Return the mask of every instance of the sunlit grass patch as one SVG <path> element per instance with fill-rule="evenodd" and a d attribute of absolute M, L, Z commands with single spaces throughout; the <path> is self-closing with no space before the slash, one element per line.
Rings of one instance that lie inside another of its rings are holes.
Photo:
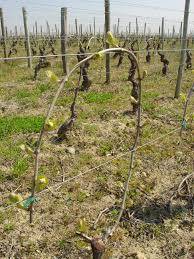
<path fill-rule="evenodd" d="M 7 136 L 16 133 L 31 133 L 35 132 L 36 133 L 40 131 L 43 124 L 44 118 L 39 116 L 33 116 L 23 117 L 19 116 L 17 117 L 9 116 L 11 117 L 6 117 L 0 118 L 0 139 L 2 139 Z"/>
<path fill-rule="evenodd" d="M 92 92 L 88 93 L 88 94 L 84 96 L 84 100 L 88 103 L 104 103 L 109 101 L 113 99 L 113 94 L 111 93 L 103 93 Z"/>

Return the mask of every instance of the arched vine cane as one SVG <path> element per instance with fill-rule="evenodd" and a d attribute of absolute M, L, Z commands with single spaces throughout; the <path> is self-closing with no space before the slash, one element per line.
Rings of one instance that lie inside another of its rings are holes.
<path fill-rule="evenodd" d="M 139 97 L 138 102 L 139 104 L 137 112 L 137 117 L 136 134 L 133 146 L 130 150 L 131 154 L 130 164 L 129 169 L 128 176 L 126 181 L 124 193 L 120 212 L 117 220 L 112 228 L 107 231 L 103 238 L 99 240 L 106 243 L 108 238 L 110 237 L 118 226 L 123 213 L 125 209 L 125 205 L 127 196 L 129 182 L 131 177 L 131 173 L 133 165 L 135 151 L 138 143 L 140 132 L 141 110 L 141 83 L 142 79 L 140 72 L 140 68 L 136 56 L 130 51 L 123 48 L 109 48 L 111 49 L 106 49 L 94 54 L 93 54 L 76 64 L 72 70 L 65 76 L 60 85 L 52 101 L 47 112 L 45 120 L 38 138 L 37 145 L 35 151 L 35 159 L 34 172 L 33 181 L 32 185 L 31 198 L 35 198 L 36 182 L 38 176 L 39 168 L 39 159 L 40 149 L 44 133 L 45 133 L 45 127 L 50 117 L 55 105 L 58 98 L 69 78 L 73 73 L 75 71 L 82 65 L 86 62 L 90 60 L 94 59 L 102 55 L 113 52 L 120 52 L 125 53 L 133 58 L 135 63 L 136 63 L 137 67 L 138 78 L 137 78 L 139 86 Z M 98 239 L 95 238 L 90 240 L 93 252 L 99 252 L 99 256 L 102 252 L 96 251 L 96 247 L 99 245 Z M 33 220 L 33 208 L 34 202 L 32 202 L 29 208 L 30 214 L 30 224 Z"/>

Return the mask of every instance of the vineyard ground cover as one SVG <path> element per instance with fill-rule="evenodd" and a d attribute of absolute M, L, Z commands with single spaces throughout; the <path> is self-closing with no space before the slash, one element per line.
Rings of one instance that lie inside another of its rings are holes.
<path fill-rule="evenodd" d="M 186 201 L 179 199 L 173 201 L 171 214 L 168 209 L 168 201 L 185 175 L 192 171 L 192 163 L 194 140 L 194 121 L 191 121 L 181 141 L 177 132 L 152 145 L 147 146 L 137 151 L 133 177 L 130 184 L 127 205 L 129 212 L 134 212 L 134 218 L 130 220 L 124 217 L 120 226 L 111 238 L 104 258 L 130 258 L 130 253 L 139 251 L 151 259 L 162 259 L 187 258 L 193 236 L 193 221 L 191 209 Z M 129 156 L 116 159 L 109 164 L 64 186 L 58 191 L 54 189 L 42 195 L 36 206 L 35 220 L 32 226 L 25 223 L 28 219 L 28 213 L 16 207 L 6 211 L 0 211 L 0 257 L 11 256 L 22 258 L 90 258 L 90 250 L 88 244 L 75 234 L 78 230 L 90 235 L 99 233 L 114 222 L 119 212 L 115 209 L 103 216 L 95 230 L 91 227 L 102 209 L 120 204 L 121 199 L 129 164 Z M 100 60 L 90 63 L 89 74 L 93 82 L 89 91 L 79 93 L 77 105 L 78 117 L 72 131 L 67 140 L 61 144 L 53 144 L 51 134 L 46 134 L 40 158 L 40 173 L 48 176 L 49 186 L 62 181 L 63 174 L 66 179 L 102 163 L 119 154 L 128 150 L 133 141 L 135 133 L 135 117 L 124 115 L 126 110 L 131 109 L 130 99 L 131 85 L 127 82 L 128 72 L 128 62 L 127 57 L 120 68 L 116 67 L 117 61 L 111 59 L 111 85 L 105 84 L 104 60 Z M 1 96 L 0 143 L 0 189 L 2 194 L 0 198 L 0 204 L 4 206 L 9 205 L 8 198 L 10 192 L 16 190 L 25 197 L 29 197 L 33 172 L 33 158 L 20 149 L 20 144 L 27 144 L 33 148 L 36 143 L 38 132 L 46 111 L 57 88 L 56 84 L 48 82 L 44 69 L 40 71 L 37 81 L 33 82 L 33 72 L 26 67 L 26 60 L 0 63 L 0 92 Z M 173 99 L 178 67 L 178 53 L 167 53 L 170 63 L 169 72 L 166 77 L 162 76 L 159 56 L 153 56 L 150 64 L 145 63 L 145 54 L 139 54 L 139 58 L 142 68 L 148 70 L 148 75 L 142 83 L 143 93 L 143 106 L 140 145 L 180 127 L 183 107 L 182 101 Z M 69 107 L 73 98 L 72 88 L 76 86 L 79 74 L 74 74 L 58 100 L 52 118 L 58 126 L 69 117 Z M 194 80 L 194 76 L 191 71 L 187 70 L 184 76 L 182 92 L 186 94 Z M 57 58 L 51 58 L 51 69 L 60 79 L 62 76 L 61 60 Z M 73 67 L 76 63 L 76 57 L 68 57 L 69 66 Z M 194 98 L 188 110 L 188 115 L 193 115 Z M 77 45 L 68 50 L 72 53 L 77 53 Z M 60 166 L 59 159 L 63 164 L 63 171 Z M 76 152 L 70 152 L 70 146 Z M 80 219 L 84 223 L 80 227 Z M 18 53 L 23 54 L 22 49 Z M 37 61 L 33 60 L 34 66 Z"/>

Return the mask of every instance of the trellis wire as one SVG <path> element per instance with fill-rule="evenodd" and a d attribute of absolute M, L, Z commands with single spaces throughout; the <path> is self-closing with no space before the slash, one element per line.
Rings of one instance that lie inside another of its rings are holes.
<path fill-rule="evenodd" d="M 54 57 L 71 56 L 83 55 L 81 54 L 74 53 L 70 53 L 68 54 L 63 54 L 65 55 L 61 54 L 51 55 L 35 56 L 31 56 L 32 58 L 36 58 L 49 57 L 47 58 Z M 29 59 L 29 57 L 27 56 L 22 56 L 20 57 L 4 58 L 0 58 L 0 61 L 10 60 L 14 60 Z M 194 49 L 190 49 L 186 48 L 188 49 L 181 49 L 165 50 L 157 50 L 160 52 L 180 52 L 182 50 L 189 50 L 193 52 L 194 52 Z M 134 53 L 145 53 L 148 51 L 146 50 L 140 50 L 138 51 L 134 51 Z M 86 55 L 98 54 L 98 52 L 94 52 L 92 53 L 83 53 Z M 110 54 L 114 54 L 114 52 L 110 52 Z"/>
<path fill-rule="evenodd" d="M 48 188 L 41 191 L 36 196 L 36 198 L 39 198 L 41 194 L 49 191 L 49 189 L 55 188 L 55 190 L 57 190 L 63 186 L 65 184 L 79 178 L 80 177 L 85 175 L 110 163 L 115 160 L 123 157 L 130 154 L 132 152 L 136 151 L 149 145 L 152 144 L 156 143 L 157 141 L 162 139 L 178 131 L 180 131 L 181 127 L 179 127 L 157 138 L 146 143 L 128 151 L 124 153 L 122 153 L 113 158 L 108 161 L 104 162 L 97 166 L 83 172 L 79 173 L 79 174 L 68 179 L 61 183 L 58 183 L 48 187 Z M 16 205 L 21 203 L 27 200 L 29 198 L 26 198 L 21 201 L 17 202 L 6 207 L 0 209 L 0 211 L 4 211 L 11 208 L 16 206 Z"/>

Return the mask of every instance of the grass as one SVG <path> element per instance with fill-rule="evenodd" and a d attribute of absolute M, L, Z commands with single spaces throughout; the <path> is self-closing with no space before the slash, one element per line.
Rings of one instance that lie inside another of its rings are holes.
<path fill-rule="evenodd" d="M 6 223 L 8 224 L 4 224 L 4 230 L 5 232 L 9 232 L 13 230 L 14 230 L 14 225 L 11 223 Z"/>
<path fill-rule="evenodd" d="M 38 102 L 39 98 L 46 92 L 50 90 L 52 90 L 53 87 L 52 84 L 48 83 L 44 83 L 38 82 L 35 87 L 31 89 L 26 88 L 26 86 L 23 87 L 25 88 L 18 89 L 12 97 L 13 98 L 22 105 L 28 105 L 26 106 L 33 105 L 35 106 Z M 9 95 L 8 100 L 10 97 Z"/>
<path fill-rule="evenodd" d="M 16 101 L 20 103 L 22 105 L 29 106 L 27 107 L 31 106 L 35 106 L 37 104 L 39 97 L 39 92 L 35 91 L 30 91 L 26 89 L 22 89 L 18 91 L 17 92 L 15 96 Z"/>
<path fill-rule="evenodd" d="M 61 97 L 57 100 L 56 105 L 58 106 L 62 106 L 66 107 L 66 106 L 71 104 L 73 100 L 73 97 L 65 95 L 63 96 L 59 96 Z"/>
<path fill-rule="evenodd" d="M 4 165 L 5 166 L 1 169 L 0 167 L 0 182 L 4 182 L 7 180 L 13 180 L 17 178 L 19 180 L 21 176 L 25 175 L 27 172 L 29 168 L 31 161 L 31 157 L 30 157 L 22 152 L 19 146 L 24 143 L 25 143 L 25 140 L 19 139 L 19 137 L 17 141 L 14 137 L 10 136 L 9 136 L 0 141 L 0 156 L 2 160 Z"/>
<path fill-rule="evenodd" d="M 106 103 L 110 101 L 111 99 L 112 101 L 113 95 L 112 93 L 100 93 L 94 92 L 90 92 L 88 93 L 84 96 L 84 99 L 87 104 L 88 103 L 98 103 L 96 104 Z"/>
<path fill-rule="evenodd" d="M 16 117 L 11 116 L 9 117 L 4 117 L 0 118 L 0 139 L 2 139 L 12 134 L 16 134 L 23 133 L 23 134 L 28 133 L 36 133 L 40 132 L 41 129 L 44 121 L 44 118 L 40 116 L 32 116 L 24 117 L 20 116 Z"/>
<path fill-rule="evenodd" d="M 157 106 L 156 105 L 154 102 L 155 100 L 159 95 L 159 93 L 157 92 L 150 91 L 146 92 L 143 92 L 142 97 L 142 105 L 143 109 L 145 112 L 149 112 L 154 113 L 155 110 Z"/>
<path fill-rule="evenodd" d="M 0 118 L 0 155 L 2 159 L 7 163 L 4 164 L 11 164 L 10 168 L 3 171 L 0 167 L 0 181 L 2 182 L 7 179 L 12 180 L 16 178 L 20 178 L 21 176 L 25 175 L 29 168 L 30 162 L 30 158 L 27 156 L 23 156 L 23 155 L 18 145 L 25 143 L 26 139 L 18 137 L 19 134 L 36 133 L 40 132 L 43 124 L 44 118 L 40 116 L 30 116 L 26 117 L 18 116 L 9 116 Z M 17 133 L 17 138 L 16 136 Z"/>
<path fill-rule="evenodd" d="M 105 143 L 100 143 L 98 151 L 98 154 L 101 156 L 105 156 L 109 154 L 110 154 L 111 150 L 112 152 L 113 147 L 113 143 L 111 142 L 103 142 Z"/>
<path fill-rule="evenodd" d="M 27 171 L 29 167 L 29 162 L 28 158 L 24 157 L 26 158 L 22 158 L 16 161 L 16 162 L 13 166 L 13 170 L 12 168 L 13 174 L 13 178 L 17 178 L 25 174 Z"/>

